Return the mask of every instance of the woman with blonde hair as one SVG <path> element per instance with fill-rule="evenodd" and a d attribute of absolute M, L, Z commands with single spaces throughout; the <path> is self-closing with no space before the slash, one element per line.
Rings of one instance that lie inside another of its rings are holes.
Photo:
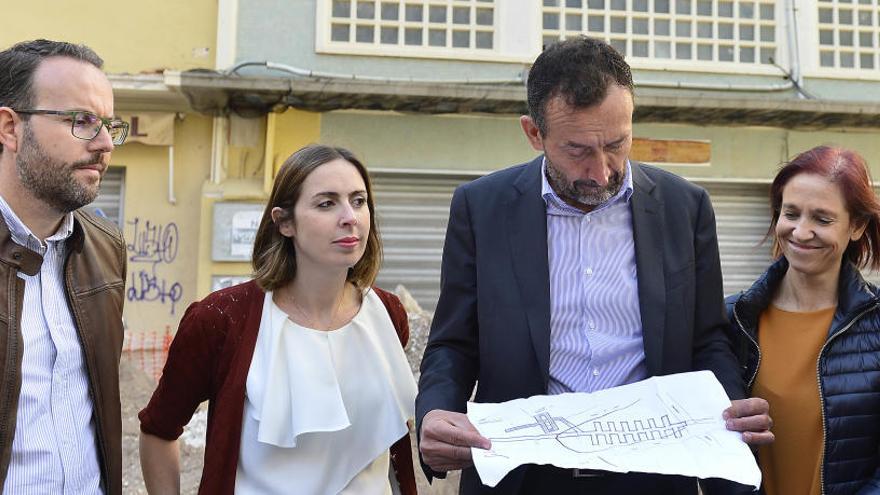
<path fill-rule="evenodd" d="M 381 263 L 381 248 L 370 181 L 364 165 L 345 149 L 315 145 L 298 150 L 280 168 L 257 232 L 252 259 L 255 280 L 213 293 L 188 308 L 171 346 L 161 380 L 147 407 L 141 413 L 141 464 L 149 493 L 179 493 L 179 457 L 176 440 L 200 403 L 209 400 L 205 458 L 199 493 L 416 494 L 407 422 L 412 417 L 416 385 L 402 349 L 409 332 L 405 311 L 397 297 L 372 286 Z"/>

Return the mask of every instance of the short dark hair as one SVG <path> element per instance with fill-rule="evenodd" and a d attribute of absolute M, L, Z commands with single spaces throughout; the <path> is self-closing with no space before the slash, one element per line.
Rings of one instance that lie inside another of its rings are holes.
<path fill-rule="evenodd" d="M 21 109 L 30 108 L 34 105 L 33 76 L 42 61 L 50 57 L 66 57 L 92 64 L 99 69 L 103 68 L 103 60 L 90 48 L 84 45 L 40 39 L 18 43 L 7 49 L 0 52 L 0 107 L 7 107 Z M 28 115 L 22 115 L 23 120 L 27 120 Z"/>
<path fill-rule="evenodd" d="M 850 242 L 844 253 L 844 259 L 850 261 L 860 268 L 870 267 L 875 270 L 880 268 L 880 202 L 874 192 L 868 167 L 863 157 L 854 151 L 838 147 L 826 146 L 818 146 L 799 154 L 781 168 L 774 179 L 770 189 L 770 197 L 772 213 L 771 224 L 767 236 L 773 238 L 773 253 L 775 257 L 782 256 L 782 249 L 775 235 L 775 228 L 781 213 L 783 190 L 792 178 L 803 173 L 815 174 L 824 177 L 839 187 L 852 222 L 859 226 L 865 226 L 865 231 L 860 239 Z"/>
<path fill-rule="evenodd" d="M 370 229 L 364 254 L 361 258 L 349 271 L 347 280 L 359 288 L 365 289 L 374 283 L 382 261 L 382 249 L 375 212 L 375 207 L 370 178 L 364 165 L 349 151 L 343 148 L 320 145 L 309 145 L 295 152 L 281 166 L 274 181 L 273 188 L 256 234 L 252 257 L 253 273 L 254 280 L 263 290 L 270 291 L 278 289 L 294 279 L 297 273 L 295 248 L 292 241 L 280 233 L 279 225 L 274 222 L 271 216 L 272 209 L 279 206 L 284 212 L 281 221 L 293 219 L 294 207 L 300 196 L 305 179 L 320 166 L 337 159 L 342 159 L 352 164 L 358 171 L 365 184 L 370 218 Z"/>
<path fill-rule="evenodd" d="M 579 36 L 551 44 L 537 57 L 529 72 L 527 83 L 527 97 L 529 114 L 543 136 L 547 131 L 545 116 L 547 101 L 554 97 L 561 96 L 569 106 L 581 109 L 595 105 L 604 100 L 610 84 L 616 84 L 634 93 L 634 88 L 631 71 L 623 56 L 608 44 L 601 40 L 584 36 Z"/>

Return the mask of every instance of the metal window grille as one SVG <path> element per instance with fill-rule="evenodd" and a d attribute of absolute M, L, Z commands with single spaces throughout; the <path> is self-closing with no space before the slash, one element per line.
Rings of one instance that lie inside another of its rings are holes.
<path fill-rule="evenodd" d="M 636 64 L 640 61 L 656 61 L 664 63 L 691 65 L 748 64 L 755 66 L 769 65 L 776 58 L 777 44 L 777 2 L 771 0 L 543 0 L 543 41 L 545 45 L 553 41 L 583 34 L 603 38 Z"/>
<path fill-rule="evenodd" d="M 880 28 L 878 28 L 878 0 L 817 0 L 818 16 L 817 20 L 818 34 L 819 66 L 822 68 L 867 70 L 878 71 L 878 42 L 880 42 Z"/>
<path fill-rule="evenodd" d="M 419 55 L 434 53 L 453 53 L 459 56 L 470 54 L 491 53 L 495 48 L 496 15 L 495 0 L 325 0 L 330 2 L 329 17 L 322 22 L 329 22 L 329 34 L 326 47 L 360 50 L 366 47 L 372 47 L 390 55 L 400 54 Z"/>
<path fill-rule="evenodd" d="M 124 212 L 125 182 L 125 167 L 111 166 L 107 170 L 101 182 L 99 194 L 93 202 L 83 208 L 98 216 L 106 218 L 117 225 L 122 229 L 125 225 Z"/>

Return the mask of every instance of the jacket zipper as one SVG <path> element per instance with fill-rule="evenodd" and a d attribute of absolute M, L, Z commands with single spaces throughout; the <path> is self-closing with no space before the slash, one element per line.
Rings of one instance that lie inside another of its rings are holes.
<path fill-rule="evenodd" d="M 825 350 L 832 340 L 846 331 L 858 320 L 867 313 L 880 307 L 880 304 L 874 304 L 857 315 L 842 328 L 825 341 L 820 351 L 816 366 L 816 374 L 820 400 L 820 409 L 822 421 L 823 444 L 822 459 L 820 466 L 820 494 L 825 495 L 824 471 L 825 461 L 825 455 L 827 448 L 826 442 L 827 437 L 825 407 L 825 403 L 823 391 L 821 383 L 820 366 Z"/>
<path fill-rule="evenodd" d="M 18 352 L 17 347 L 19 341 L 17 328 L 19 322 L 16 316 L 16 305 L 17 293 L 16 289 L 17 275 L 17 270 L 10 270 L 9 280 L 7 282 L 9 294 L 8 302 L 9 306 L 7 330 L 7 346 L 6 357 L 7 361 L 13 361 L 6 363 L 6 370 L 16 370 L 15 361 Z M 3 395 L 3 403 L 0 409 L 0 444 L 11 449 L 11 443 L 9 439 L 8 419 L 10 412 L 10 405 L 12 401 L 13 386 L 7 386 Z M 0 479 L 5 480 L 6 472 L 8 468 L 8 464 L 2 466 L 3 473 Z"/>
<path fill-rule="evenodd" d="M 95 418 L 96 434 L 103 474 L 103 484 L 106 490 L 111 490 L 110 485 L 111 481 L 109 469 L 109 461 L 106 457 L 109 452 L 106 448 L 103 430 L 103 413 L 99 404 L 94 383 L 95 371 L 92 367 L 85 343 L 79 309 L 74 300 L 71 293 L 73 285 L 70 279 L 69 264 L 70 256 L 68 255 L 65 260 L 64 267 L 65 289 L 65 295 L 72 313 L 76 329 L 83 351 L 84 362 L 87 371 L 90 395 L 93 403 L 93 413 Z"/>
<path fill-rule="evenodd" d="M 736 321 L 739 327 L 742 332 L 749 340 L 757 351 L 758 355 L 758 361 L 756 365 L 755 369 L 752 375 L 747 384 L 747 393 L 751 388 L 753 383 L 756 378 L 761 361 L 762 357 L 761 351 L 759 346 L 756 340 L 747 332 L 738 315 L 736 310 L 736 306 L 734 303 L 733 310 L 733 314 Z"/>
<path fill-rule="evenodd" d="M 847 330 L 858 320 L 867 313 L 880 307 L 880 304 L 875 304 L 858 314 L 837 332 L 827 339 L 820 350 L 819 356 L 816 367 L 816 374 L 820 400 L 820 409 L 822 421 L 823 445 L 823 458 L 820 464 L 820 486 L 821 494 L 825 495 L 824 473 L 826 442 L 827 433 L 826 428 L 825 402 L 821 384 L 820 365 L 824 351 L 828 345 L 833 340 Z M 734 304 L 733 313 L 738 325 L 741 330 L 752 343 L 758 352 L 758 362 L 752 375 L 746 389 L 750 389 L 757 375 L 760 364 L 762 358 L 760 348 L 755 340 L 749 335 L 741 321 L 736 311 L 736 307 Z"/>

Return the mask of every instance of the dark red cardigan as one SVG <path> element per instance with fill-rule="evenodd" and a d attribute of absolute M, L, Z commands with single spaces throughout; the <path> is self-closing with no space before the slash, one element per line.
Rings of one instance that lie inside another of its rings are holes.
<path fill-rule="evenodd" d="M 190 305 L 183 317 L 171 346 L 161 379 L 147 407 L 140 412 L 141 431 L 168 440 L 177 439 L 201 402 L 209 400 L 204 466 L 199 489 L 200 494 L 233 494 L 239 455 L 247 375 L 255 348 L 265 294 L 253 281 L 212 293 L 203 300 Z M 416 487 L 408 433 L 391 447 L 391 461 L 403 495 L 416 495 Z M 405 311 L 397 296 L 380 289 L 373 288 L 388 310 L 402 345 L 408 341 L 409 329 Z"/>

